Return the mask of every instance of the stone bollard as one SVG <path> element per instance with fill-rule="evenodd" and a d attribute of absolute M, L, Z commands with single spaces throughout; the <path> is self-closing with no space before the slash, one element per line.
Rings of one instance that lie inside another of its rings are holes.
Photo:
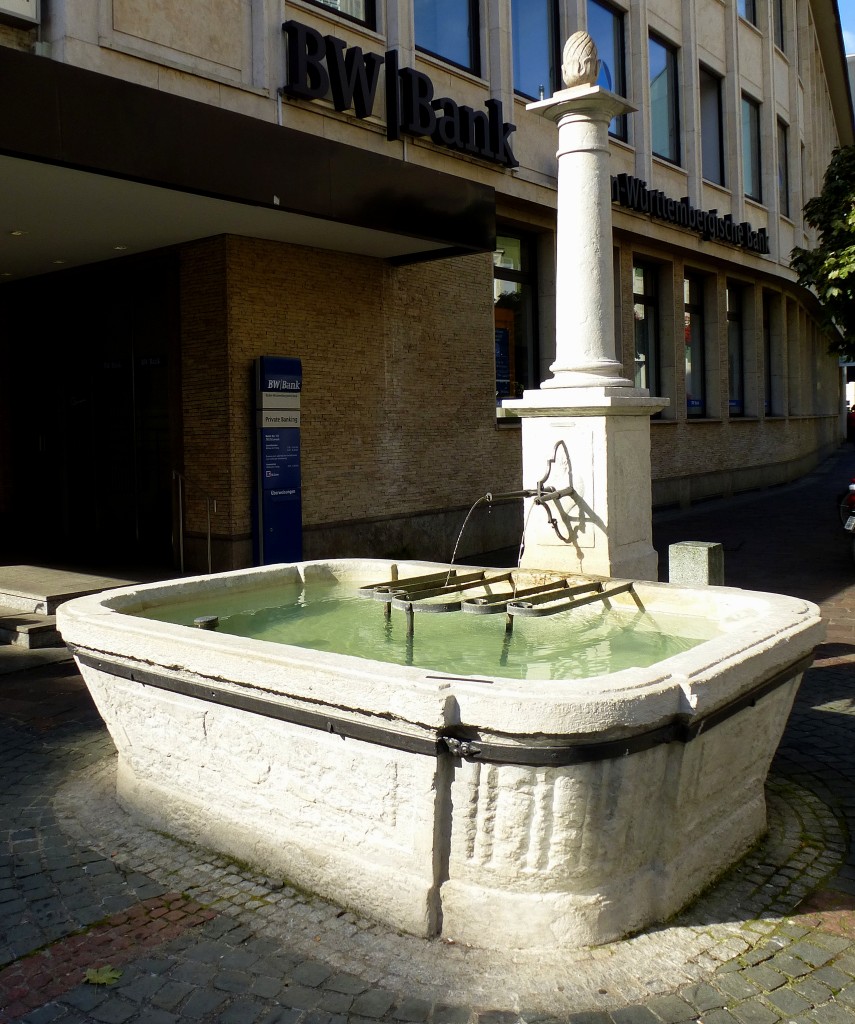
<path fill-rule="evenodd" d="M 724 586 L 724 568 L 723 547 L 720 543 L 695 541 L 687 541 L 669 545 L 669 582 L 686 586 L 712 585 L 717 586 Z"/>

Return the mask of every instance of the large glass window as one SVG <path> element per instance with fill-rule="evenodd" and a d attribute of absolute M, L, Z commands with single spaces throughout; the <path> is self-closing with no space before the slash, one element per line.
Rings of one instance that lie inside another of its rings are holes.
<path fill-rule="evenodd" d="M 494 310 L 495 332 L 496 386 L 497 402 L 504 398 L 519 398 L 524 390 L 536 387 L 540 383 L 536 378 L 537 359 L 536 270 L 533 239 L 527 236 L 499 234 L 494 259 Z"/>
<path fill-rule="evenodd" d="M 703 178 L 720 186 L 725 184 L 722 121 L 721 79 L 701 66 L 699 76 L 701 127 L 702 167 Z"/>
<path fill-rule="evenodd" d="M 788 129 L 786 124 L 779 120 L 778 125 L 777 146 L 778 168 L 778 190 L 780 213 L 785 216 L 790 217 L 790 200 L 788 156 Z"/>
<path fill-rule="evenodd" d="M 597 0 L 588 0 L 587 11 L 587 30 L 595 42 L 601 64 L 597 84 L 621 96 L 626 96 L 626 71 L 624 21 L 623 13 Z M 623 140 L 627 138 L 627 115 L 622 115 L 612 120 L 609 130 L 612 135 Z"/>
<path fill-rule="evenodd" d="M 676 50 L 654 37 L 649 38 L 650 90 L 650 100 L 652 135 L 652 148 L 654 154 L 674 163 L 680 163 L 677 58 Z"/>
<path fill-rule="evenodd" d="M 366 25 L 371 28 L 375 28 L 375 0 L 311 0 L 321 6 L 333 9 L 348 18 Z"/>
<path fill-rule="evenodd" d="M 479 74 L 478 7 L 477 0 L 414 0 L 414 25 L 416 47 Z"/>
<path fill-rule="evenodd" d="M 512 0 L 511 8 L 514 79 L 515 91 L 533 99 L 549 98 L 558 84 L 558 70 L 560 63 L 558 52 L 558 31 L 557 12 L 555 0 Z"/>
<path fill-rule="evenodd" d="M 760 126 L 760 104 L 743 94 L 742 101 L 742 127 L 744 192 L 747 197 L 760 201 L 762 200 L 761 174 Z"/>
<path fill-rule="evenodd" d="M 728 347 L 729 412 L 731 416 L 744 416 L 744 340 L 743 317 L 743 286 L 728 282 L 726 290 Z"/>
<path fill-rule="evenodd" d="M 656 395 L 660 394 L 659 319 L 658 278 L 657 270 L 654 265 L 637 262 L 633 268 L 633 291 L 635 358 L 635 371 L 634 378 L 636 387 L 647 389 L 650 393 Z"/>
<path fill-rule="evenodd" d="M 737 8 L 739 16 L 750 22 L 752 24 L 756 24 L 756 0 L 737 0 Z"/>
<path fill-rule="evenodd" d="M 705 338 L 703 280 L 699 275 L 687 274 L 684 280 L 684 328 L 685 350 L 685 381 L 687 401 L 687 416 L 692 417 L 702 417 L 706 415 Z"/>

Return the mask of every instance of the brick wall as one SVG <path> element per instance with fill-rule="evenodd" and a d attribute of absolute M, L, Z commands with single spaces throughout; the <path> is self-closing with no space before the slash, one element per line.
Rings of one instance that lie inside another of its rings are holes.
<path fill-rule="evenodd" d="M 519 487 L 519 432 L 497 429 L 495 419 L 491 256 L 469 256 L 397 269 L 380 260 L 233 236 L 203 243 L 184 251 L 182 279 L 184 426 L 188 485 L 199 480 L 218 501 L 212 529 L 221 546 L 230 537 L 232 553 L 221 550 L 218 563 L 248 561 L 254 467 L 252 392 L 255 357 L 265 354 L 299 357 L 303 363 L 302 428 L 303 519 L 310 553 L 396 553 L 445 558 L 467 507 L 480 495 Z M 515 509 L 505 509 L 468 529 L 462 552 L 518 542 L 517 525 L 494 529 L 497 522 L 514 524 Z M 188 499 L 187 526 L 192 535 L 205 531 L 204 503 Z M 359 543 L 359 523 L 365 524 L 366 539 Z"/>

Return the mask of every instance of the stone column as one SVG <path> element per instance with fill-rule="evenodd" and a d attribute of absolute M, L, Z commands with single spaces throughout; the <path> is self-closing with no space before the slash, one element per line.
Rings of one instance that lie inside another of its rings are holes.
<path fill-rule="evenodd" d="M 564 49 L 564 79 L 569 87 L 548 99 L 527 106 L 557 124 L 559 134 L 556 293 L 556 358 L 550 369 L 553 376 L 519 399 L 502 402 L 508 413 L 522 418 L 523 487 L 572 488 L 572 494 L 543 506 L 535 499 L 528 499 L 523 566 L 595 575 L 656 579 L 657 557 L 652 545 L 650 442 L 649 416 L 665 407 L 667 399 L 653 398 L 624 376 L 615 352 L 614 295 L 608 129 L 611 118 L 635 109 L 622 98 L 595 85 L 599 63 L 591 36 L 581 31 L 570 37 Z"/>
<path fill-rule="evenodd" d="M 558 123 L 558 186 L 556 279 L 559 283 L 556 305 L 556 358 L 550 369 L 554 376 L 541 384 L 543 388 L 602 386 L 631 386 L 632 382 L 622 376 L 622 365 L 615 359 L 611 199 L 608 129 L 611 118 L 633 109 L 621 98 L 596 86 L 581 85 L 559 92 L 550 99 L 528 105 L 528 109 Z"/>

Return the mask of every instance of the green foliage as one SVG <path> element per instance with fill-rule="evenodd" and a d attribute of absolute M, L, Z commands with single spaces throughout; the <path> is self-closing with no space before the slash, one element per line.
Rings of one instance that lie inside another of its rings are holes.
<path fill-rule="evenodd" d="M 85 973 L 85 982 L 96 985 L 111 985 L 116 983 L 121 977 L 123 972 L 109 965 L 98 968 L 88 968 Z"/>
<path fill-rule="evenodd" d="M 804 209 L 806 221 L 819 232 L 818 246 L 813 249 L 794 248 L 791 254 L 791 265 L 798 275 L 800 284 L 814 290 L 822 303 L 826 327 L 833 329 L 830 351 L 838 353 L 850 360 L 855 360 L 855 145 L 835 149 L 825 174 L 822 192 L 807 203 Z"/>

